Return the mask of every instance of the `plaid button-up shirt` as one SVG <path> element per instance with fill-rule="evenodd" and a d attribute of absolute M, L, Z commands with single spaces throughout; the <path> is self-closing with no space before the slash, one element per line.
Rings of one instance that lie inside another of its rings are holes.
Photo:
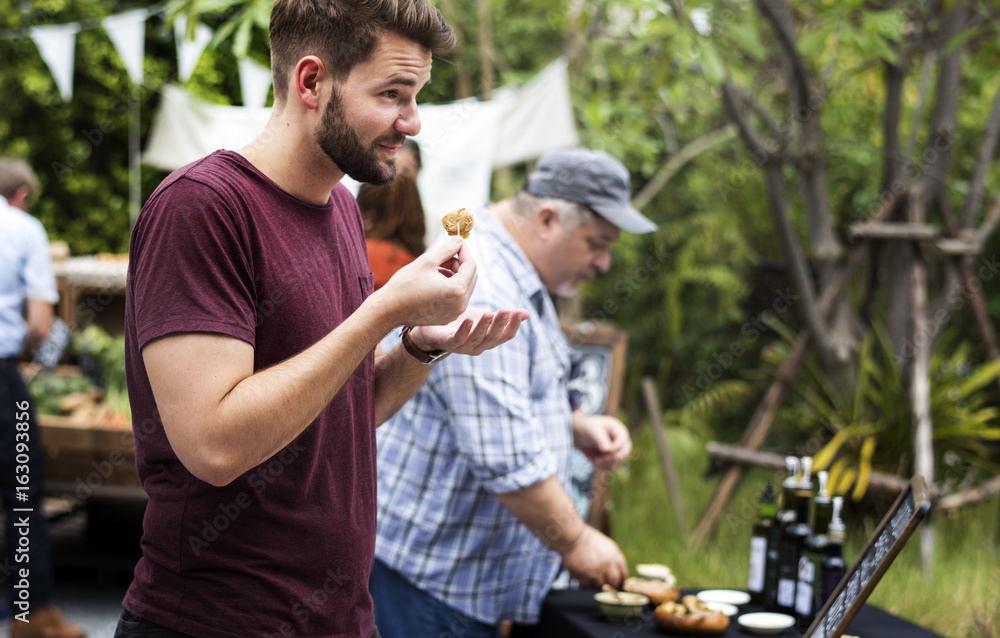
<path fill-rule="evenodd" d="M 559 326 L 556 311 L 535 270 L 513 238 L 488 212 L 480 211 L 468 245 L 478 265 L 478 281 L 470 305 L 494 311 L 501 308 L 527 308 L 531 314 L 512 341 L 476 357 L 453 355 L 437 364 L 422 388 L 390 421 L 377 430 L 378 510 L 376 556 L 419 588 L 479 621 L 492 623 L 505 619 L 523 623 L 536 622 L 542 601 L 561 567 L 558 555 L 547 548 L 493 496 L 526 488 L 555 474 L 567 490 L 572 442 L 568 388 L 571 349 Z"/>

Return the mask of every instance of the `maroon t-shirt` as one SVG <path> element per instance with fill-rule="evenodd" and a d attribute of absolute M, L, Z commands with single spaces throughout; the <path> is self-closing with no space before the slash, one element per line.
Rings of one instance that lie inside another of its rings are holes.
<path fill-rule="evenodd" d="M 172 173 L 149 198 L 132 233 L 126 303 L 126 362 L 137 466 L 149 499 L 144 521 L 143 554 L 123 605 L 135 614 L 183 633 L 213 638 L 370 636 L 374 630 L 372 604 L 367 585 L 373 559 L 376 520 L 373 355 L 368 356 L 333 402 L 286 448 L 224 487 L 215 487 L 192 476 L 177 459 L 162 429 L 140 351 L 151 340 L 177 332 L 221 332 L 253 345 L 255 371 L 279 363 L 317 342 L 357 309 L 372 289 L 361 218 L 354 198 L 339 184 L 325 206 L 310 205 L 286 193 L 237 153 L 221 151 Z"/>

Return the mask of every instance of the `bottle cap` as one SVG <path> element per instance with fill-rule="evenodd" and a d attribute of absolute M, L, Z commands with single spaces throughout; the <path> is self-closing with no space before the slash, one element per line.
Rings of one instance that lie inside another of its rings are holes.
<path fill-rule="evenodd" d="M 776 499 L 772 483 L 769 481 L 766 485 L 764 490 L 760 498 L 760 504 L 769 504 L 774 503 Z"/>
<path fill-rule="evenodd" d="M 811 469 L 812 467 L 812 457 L 802 457 L 801 462 L 802 474 L 802 478 L 798 485 L 801 487 L 811 489 L 812 485 Z"/>
<path fill-rule="evenodd" d="M 825 503 L 830 501 L 827 484 L 828 482 L 828 471 L 820 471 L 817 473 L 818 483 L 818 493 L 815 502 Z"/>
<path fill-rule="evenodd" d="M 833 517 L 829 525 L 828 532 L 828 536 L 833 540 L 843 541 L 845 534 L 845 526 L 841 517 L 841 513 L 843 504 L 843 497 L 838 496 L 833 498 Z"/>
<path fill-rule="evenodd" d="M 788 475 L 784 481 L 782 486 L 789 487 L 793 487 L 796 483 L 799 470 L 799 458 L 792 456 L 787 456 L 785 460 Z"/>

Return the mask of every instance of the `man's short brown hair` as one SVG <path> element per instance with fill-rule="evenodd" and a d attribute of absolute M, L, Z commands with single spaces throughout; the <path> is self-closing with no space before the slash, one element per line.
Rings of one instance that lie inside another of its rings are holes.
<path fill-rule="evenodd" d="M 454 47 L 456 40 L 454 32 L 437 9 L 424 0 L 275 0 L 270 19 L 271 62 L 275 102 L 283 102 L 287 96 L 289 77 L 296 63 L 304 56 L 313 55 L 320 57 L 335 80 L 342 81 L 354 66 L 368 59 L 374 49 L 377 37 L 387 30 L 419 43 L 433 53 L 445 52 Z"/>
<path fill-rule="evenodd" d="M 37 192 L 38 182 L 35 173 L 25 161 L 17 158 L 5 157 L 0 157 L 0 195 L 9 200 L 16 194 L 19 189 L 26 186 L 29 190 L 29 197 Z"/>

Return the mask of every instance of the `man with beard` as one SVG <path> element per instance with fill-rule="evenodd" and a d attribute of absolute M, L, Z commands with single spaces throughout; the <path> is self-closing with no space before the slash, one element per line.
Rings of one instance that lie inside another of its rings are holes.
<path fill-rule="evenodd" d="M 620 585 L 627 574 L 626 562 L 614 541 L 584 522 L 569 496 L 571 454 L 574 447 L 599 466 L 610 469 L 624 461 L 632 447 L 627 428 L 616 418 L 573 410 L 568 384 L 571 352 L 549 295 L 573 296 L 580 283 L 610 269 L 612 245 L 622 232 L 649 233 L 657 227 L 630 205 L 629 175 L 625 167 L 607 153 L 577 149 L 544 154 L 523 188 L 512 197 L 478 211 L 470 245 L 485 273 L 472 296 L 472 303 L 494 309 L 512 302 L 530 309 L 530 319 L 511 342 L 480 357 L 453 356 L 436 367 L 428 380 L 378 435 L 378 521 L 375 565 L 370 581 L 377 622 L 385 638 L 407 638 L 418 622 L 425 636 L 461 635 L 466 638 L 496 638 L 501 620 L 536 623 L 542 601 L 562 569 L 586 586 Z"/>
<path fill-rule="evenodd" d="M 476 280 L 476 266 L 462 241 L 445 244 L 413 261 L 374 294 L 357 204 L 339 181 L 346 173 L 359 180 L 385 184 L 394 177 L 396 148 L 420 129 L 414 97 L 430 78 L 431 54 L 454 46 L 452 29 L 426 0 L 276 0 L 270 26 L 275 105 L 266 130 L 238 152 L 220 151 L 172 173 L 149 198 L 132 233 L 126 304 L 126 355 L 136 460 L 148 496 L 142 551 L 115 636 L 243 638 L 262 636 L 377 636 L 367 582 L 373 559 L 375 520 L 375 427 L 394 413 L 426 378 L 436 358 L 450 352 L 476 355 L 513 337 L 527 312 L 522 310 L 481 311 L 467 306 Z M 402 346 L 382 353 L 378 341 L 401 323 L 411 327 Z"/>

